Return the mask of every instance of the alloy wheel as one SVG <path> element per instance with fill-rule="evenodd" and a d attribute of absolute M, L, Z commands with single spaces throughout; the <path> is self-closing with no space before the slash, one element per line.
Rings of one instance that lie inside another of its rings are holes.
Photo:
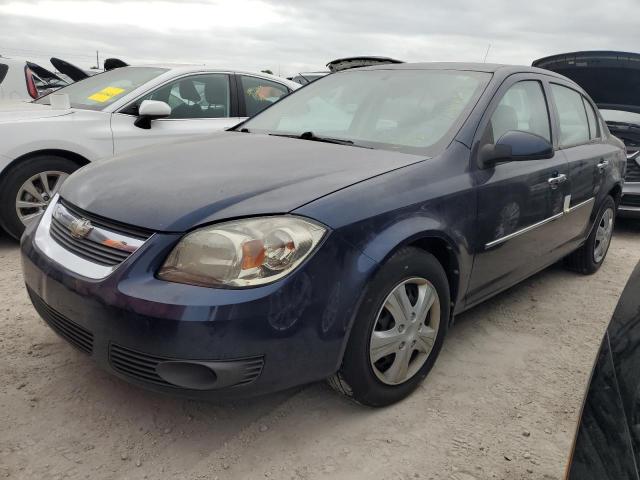
<path fill-rule="evenodd" d="M 595 262 L 600 263 L 606 254 L 610 243 L 613 231 L 614 213 L 612 209 L 608 208 L 604 212 L 597 226 L 593 256 Z"/>
<path fill-rule="evenodd" d="M 369 351 L 371 367 L 379 380 L 388 385 L 399 385 L 410 379 L 420 370 L 427 360 L 434 346 L 438 332 L 440 320 L 440 302 L 436 289 L 427 279 L 415 277 L 406 280 L 397 285 L 386 298 L 377 316 L 371 335 Z"/>
<path fill-rule="evenodd" d="M 18 191 L 16 198 L 15 209 L 19 219 L 25 227 L 42 215 L 52 198 L 56 195 L 65 179 L 69 176 L 68 173 L 60 171 L 47 171 L 36 174 L 25 181 Z"/>

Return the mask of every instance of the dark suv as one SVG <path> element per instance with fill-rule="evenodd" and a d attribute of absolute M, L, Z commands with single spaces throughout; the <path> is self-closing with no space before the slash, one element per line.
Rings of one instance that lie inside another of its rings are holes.
<path fill-rule="evenodd" d="M 589 96 L 572 81 L 546 70 L 482 64 L 397 64 L 342 71 L 312 82 L 230 131 L 195 141 L 149 149 L 84 167 L 68 179 L 37 225 L 31 226 L 21 240 L 26 284 L 34 306 L 53 329 L 112 373 L 142 386 L 201 398 L 264 393 L 327 378 L 337 390 L 363 404 L 383 406 L 407 396 L 431 370 L 454 316 L 559 260 L 580 273 L 595 273 L 607 256 L 626 158 L 622 142 L 611 136 Z"/>

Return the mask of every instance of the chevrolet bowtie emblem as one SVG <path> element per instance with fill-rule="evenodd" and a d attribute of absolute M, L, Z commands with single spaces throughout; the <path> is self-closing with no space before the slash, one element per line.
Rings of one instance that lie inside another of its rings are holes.
<path fill-rule="evenodd" d="M 68 227 L 70 234 L 74 237 L 79 239 L 87 236 L 91 231 L 93 227 L 90 221 L 86 219 L 82 218 L 77 218 L 70 223 Z"/>

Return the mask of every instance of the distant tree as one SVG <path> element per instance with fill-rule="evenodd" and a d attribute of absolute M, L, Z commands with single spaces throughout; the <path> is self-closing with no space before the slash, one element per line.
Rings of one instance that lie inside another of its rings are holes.
<path fill-rule="evenodd" d="M 267 70 L 263 70 L 260 72 L 268 74 L 273 75 L 273 72 L 269 69 L 265 69 Z"/>

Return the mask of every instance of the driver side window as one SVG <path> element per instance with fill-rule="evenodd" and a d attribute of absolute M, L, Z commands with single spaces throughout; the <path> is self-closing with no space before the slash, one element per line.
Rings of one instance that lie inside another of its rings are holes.
<path fill-rule="evenodd" d="M 496 143 L 506 132 L 516 130 L 532 133 L 541 136 L 551 143 L 551 136 L 548 110 L 542 86 L 538 81 L 529 80 L 516 83 L 505 93 L 493 114 L 485 132 L 483 143 Z"/>
<path fill-rule="evenodd" d="M 230 116 L 230 92 L 228 74 L 201 74 L 181 78 L 158 88 L 151 93 L 144 96 L 135 103 L 135 107 L 139 107 L 143 100 L 158 100 L 169 104 L 172 110 L 169 119 L 223 118 Z"/>

